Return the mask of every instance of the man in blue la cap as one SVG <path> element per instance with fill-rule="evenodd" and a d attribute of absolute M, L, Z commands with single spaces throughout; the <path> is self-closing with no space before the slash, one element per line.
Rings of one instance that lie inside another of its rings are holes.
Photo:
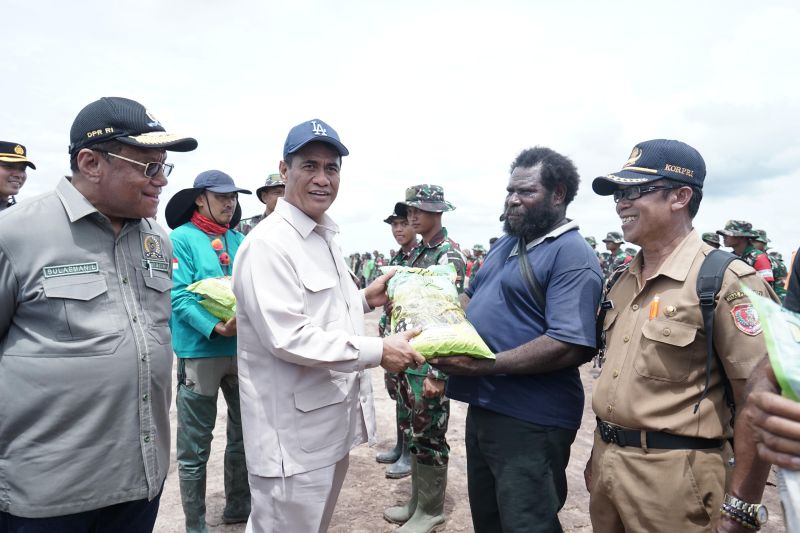
<path fill-rule="evenodd" d="M 326 532 L 348 467 L 350 448 L 367 441 L 374 442 L 375 418 L 370 378 L 363 370 L 380 365 L 395 373 L 425 361 L 407 341 L 419 332 L 414 330 L 380 339 L 364 335 L 364 312 L 386 304 L 386 284 L 391 274 L 381 276 L 365 289 L 359 291 L 334 238 L 339 229 L 326 212 L 338 194 L 342 157 L 349 153 L 332 127 L 317 118 L 294 127 L 288 135 L 279 169 L 286 182 L 285 197 L 278 199 L 275 211 L 247 235 L 234 268 L 233 290 L 237 299 L 238 353 L 243 428 L 253 506 L 247 529 L 249 533 L 275 532 L 310 533 Z"/>
<path fill-rule="evenodd" d="M 747 434 L 748 417 L 737 416 L 735 467 L 732 460 L 733 414 L 726 400 L 734 401 L 738 414 L 744 404 L 746 379 L 767 354 L 761 323 L 742 286 L 776 299 L 770 287 L 742 260 L 727 264 L 713 310 L 713 332 L 706 329 L 697 292 L 699 272 L 713 249 L 702 241 L 692 222 L 701 204 L 706 165 L 698 151 L 678 140 L 655 139 L 637 144 L 621 170 L 595 179 L 592 188 L 600 196 L 613 196 L 625 240 L 642 247 L 625 269 L 618 270 L 602 303 L 605 363 L 593 389 L 592 405 L 598 425 L 585 477 L 590 496 L 590 516 L 594 530 L 609 533 L 629 531 L 690 532 L 759 530 L 766 518 L 766 511 L 759 503 L 770 466 L 757 458 L 754 444 Z M 712 338 L 715 355 L 709 356 L 708 338 Z"/>
<path fill-rule="evenodd" d="M 187 533 L 206 533 L 205 511 L 206 469 L 217 411 L 217 395 L 221 387 L 228 406 L 227 439 L 224 462 L 225 506 L 222 518 L 223 523 L 246 522 L 250 511 L 250 497 L 242 434 L 236 356 L 236 318 L 222 319 L 212 314 L 201 304 L 199 295 L 186 289 L 189 285 L 202 280 L 231 276 L 235 256 L 244 236 L 233 229 L 241 217 L 238 193 L 251 194 L 248 190 L 237 187 L 230 176 L 220 170 L 208 170 L 197 175 L 192 188 L 183 189 L 171 198 L 166 207 L 167 224 L 174 230 L 169 236 L 174 248 L 171 328 L 173 339 L 173 349 L 178 358 L 177 423 L 177 442 L 176 446 L 181 497 Z"/>

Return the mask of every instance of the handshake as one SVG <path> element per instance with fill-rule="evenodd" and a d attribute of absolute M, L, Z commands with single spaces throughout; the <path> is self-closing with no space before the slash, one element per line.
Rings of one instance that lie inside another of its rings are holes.
<path fill-rule="evenodd" d="M 411 367 L 415 368 L 425 363 L 425 358 L 414 349 L 408 341 L 417 335 L 421 332 L 420 327 L 412 330 L 406 331 L 392 335 L 383 339 L 383 349 L 381 362 L 381 366 L 388 371 L 398 373 L 406 370 Z"/>

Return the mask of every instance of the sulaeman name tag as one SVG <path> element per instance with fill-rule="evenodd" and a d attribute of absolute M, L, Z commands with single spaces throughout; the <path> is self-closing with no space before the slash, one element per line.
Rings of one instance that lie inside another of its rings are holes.
<path fill-rule="evenodd" d="M 59 265 L 45 266 L 43 269 L 43 274 L 45 278 L 49 278 L 63 276 L 78 275 L 82 274 L 99 272 L 99 266 L 97 262 L 87 262 L 89 263 L 84 263 L 64 265 Z"/>

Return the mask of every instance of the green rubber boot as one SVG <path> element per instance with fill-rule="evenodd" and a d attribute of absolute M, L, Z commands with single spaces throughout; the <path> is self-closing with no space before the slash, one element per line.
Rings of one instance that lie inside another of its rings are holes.
<path fill-rule="evenodd" d="M 402 524 L 408 521 L 413 515 L 416 510 L 418 501 L 417 463 L 416 458 L 412 456 L 411 463 L 411 495 L 409 500 L 406 504 L 399 506 L 388 507 L 383 513 L 384 519 L 392 523 L 398 524 Z"/>
<path fill-rule="evenodd" d="M 398 424 L 397 431 L 397 441 L 395 447 L 389 450 L 389 451 L 376 454 L 376 462 L 384 464 L 390 464 L 396 462 L 400 457 L 404 447 L 404 440 L 403 433 Z"/>
<path fill-rule="evenodd" d="M 208 533 L 208 531 L 205 520 L 206 507 L 205 503 L 206 483 L 206 478 L 204 474 L 200 479 L 179 479 L 181 500 L 185 516 L 186 533 Z"/>
<path fill-rule="evenodd" d="M 447 476 L 447 466 L 430 466 L 422 464 L 416 464 L 416 470 L 418 499 L 415 512 L 403 526 L 397 529 L 397 533 L 432 533 L 445 523 L 444 505 Z"/>
<path fill-rule="evenodd" d="M 251 509 L 251 498 L 241 424 L 240 403 L 238 384 L 234 386 L 223 384 L 222 390 L 228 405 L 227 420 L 227 441 L 224 459 L 224 483 L 226 504 L 223 512 L 222 521 L 226 524 L 230 524 L 247 522 Z"/>
<path fill-rule="evenodd" d="M 387 468 L 385 474 L 386 477 L 392 479 L 398 479 L 406 477 L 411 474 L 411 468 L 412 454 L 410 451 L 410 444 L 404 437 L 403 442 L 403 449 L 401 454 L 398 459 Z"/>

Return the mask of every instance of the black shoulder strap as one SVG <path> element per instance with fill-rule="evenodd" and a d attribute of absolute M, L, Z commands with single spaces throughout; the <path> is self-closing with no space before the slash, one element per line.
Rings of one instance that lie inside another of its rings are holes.
<path fill-rule="evenodd" d="M 740 258 L 728 252 L 716 249 L 711 251 L 706 257 L 700 269 L 697 279 L 697 290 L 707 343 L 706 371 L 704 388 L 700 398 L 693 411 L 696 413 L 702 400 L 707 396 L 711 373 L 712 362 L 716 356 L 718 365 L 723 380 L 725 391 L 725 399 L 731 411 L 732 417 L 735 417 L 735 404 L 732 389 L 721 361 L 717 357 L 713 344 L 714 313 L 716 305 L 716 297 L 720 290 L 725 272 L 732 261 Z"/>
<path fill-rule="evenodd" d="M 545 303 L 546 301 L 544 292 L 541 286 L 538 282 L 533 274 L 527 255 L 526 243 L 523 237 L 519 237 L 517 248 L 519 266 L 522 276 L 534 301 L 543 315 L 545 314 Z"/>

